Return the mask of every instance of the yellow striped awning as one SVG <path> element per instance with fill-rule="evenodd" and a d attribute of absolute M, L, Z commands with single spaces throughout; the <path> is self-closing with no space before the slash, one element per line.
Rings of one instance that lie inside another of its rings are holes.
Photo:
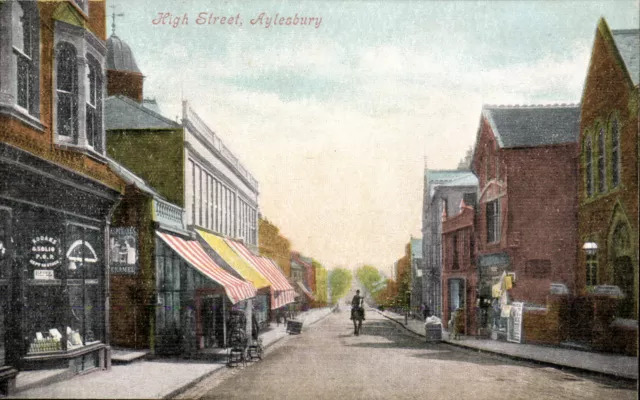
<path fill-rule="evenodd" d="M 262 289 L 271 285 L 267 279 L 235 252 L 221 237 L 198 229 L 196 229 L 197 232 L 205 241 L 220 257 L 244 279 L 250 282 L 258 289 Z"/>

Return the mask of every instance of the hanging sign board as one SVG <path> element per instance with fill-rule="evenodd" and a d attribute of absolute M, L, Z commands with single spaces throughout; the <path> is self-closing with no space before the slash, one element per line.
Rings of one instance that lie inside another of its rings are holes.
<path fill-rule="evenodd" d="M 523 311 L 524 303 L 520 302 L 515 302 L 511 304 L 511 308 L 508 326 L 508 335 L 507 340 L 511 342 L 520 343 L 522 342 L 522 333 L 523 315 Z"/>
<path fill-rule="evenodd" d="M 130 227 L 119 227 L 110 229 L 110 272 L 113 274 L 130 275 L 138 273 L 138 245 L 136 228 Z"/>

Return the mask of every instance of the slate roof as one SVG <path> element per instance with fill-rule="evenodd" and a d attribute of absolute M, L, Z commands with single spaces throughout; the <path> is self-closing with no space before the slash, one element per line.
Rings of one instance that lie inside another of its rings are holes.
<path fill-rule="evenodd" d="M 104 104 L 105 122 L 105 128 L 108 132 L 110 130 L 149 129 L 173 129 L 180 128 L 181 125 L 167 118 L 147 107 L 125 96 L 119 95 L 107 97 Z"/>
<path fill-rule="evenodd" d="M 436 188 L 441 187 L 461 187 L 478 186 L 478 180 L 473 172 L 465 170 L 427 170 L 426 172 L 430 190 L 430 198 L 435 194 Z"/>
<path fill-rule="evenodd" d="M 111 35 L 107 40 L 107 61 L 106 59 L 107 69 L 126 71 L 141 73 L 138 67 L 130 47 L 116 35 Z"/>
<path fill-rule="evenodd" d="M 157 198 L 163 198 L 160 194 L 153 189 L 148 183 L 120 164 L 111 158 L 107 158 L 108 163 L 111 170 L 115 173 L 128 184 L 133 185 L 142 191 L 148 194 Z"/>
<path fill-rule="evenodd" d="M 640 30 L 612 30 L 611 32 L 616 46 L 624 62 L 628 72 L 634 85 L 638 87 L 640 80 Z"/>
<path fill-rule="evenodd" d="M 580 105 L 568 104 L 559 105 L 505 106 L 485 106 L 482 113 L 490 125 L 500 147 L 505 148 L 533 147 L 577 142 L 579 134 L 580 114 Z"/>

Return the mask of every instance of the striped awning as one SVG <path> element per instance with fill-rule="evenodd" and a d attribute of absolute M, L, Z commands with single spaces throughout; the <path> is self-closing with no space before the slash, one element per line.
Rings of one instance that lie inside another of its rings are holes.
<path fill-rule="evenodd" d="M 255 297 L 257 292 L 255 287 L 250 283 L 239 279 L 227 272 L 218 265 L 206 254 L 204 250 L 198 242 L 193 240 L 186 240 L 170 234 L 156 231 L 157 235 L 186 262 L 194 268 L 224 288 L 225 292 L 229 299 L 233 304 L 243 300 Z"/>
<path fill-rule="evenodd" d="M 299 281 L 296 282 L 298 286 L 307 297 L 311 300 L 315 300 L 315 296 L 313 294 L 310 289 L 308 289 L 304 283 L 305 282 Z"/>
<path fill-rule="evenodd" d="M 276 309 L 295 301 L 296 292 L 289 283 L 284 275 L 273 261 L 263 257 L 255 255 L 248 249 L 242 243 L 225 238 L 225 242 L 247 261 L 271 283 L 271 309 Z"/>
<path fill-rule="evenodd" d="M 218 255 L 234 270 L 245 280 L 251 282 L 257 290 L 268 287 L 272 284 L 259 272 L 240 256 L 226 243 L 222 237 L 204 231 L 196 228 L 196 231 L 205 241 L 210 248 Z"/>

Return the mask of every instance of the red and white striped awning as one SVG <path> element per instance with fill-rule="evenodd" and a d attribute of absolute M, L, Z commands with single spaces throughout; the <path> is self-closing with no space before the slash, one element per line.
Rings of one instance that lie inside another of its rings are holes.
<path fill-rule="evenodd" d="M 256 288 L 249 282 L 238 279 L 223 269 L 213 260 L 206 254 L 204 250 L 198 242 L 193 240 L 186 240 L 170 234 L 156 231 L 157 235 L 186 262 L 194 268 L 224 288 L 226 294 L 233 304 L 256 296 L 257 292 Z"/>
<path fill-rule="evenodd" d="M 296 292 L 279 268 L 273 261 L 267 258 L 255 255 L 248 249 L 242 243 L 225 238 L 225 242 L 268 280 L 271 284 L 271 309 L 276 309 L 295 301 Z"/>

